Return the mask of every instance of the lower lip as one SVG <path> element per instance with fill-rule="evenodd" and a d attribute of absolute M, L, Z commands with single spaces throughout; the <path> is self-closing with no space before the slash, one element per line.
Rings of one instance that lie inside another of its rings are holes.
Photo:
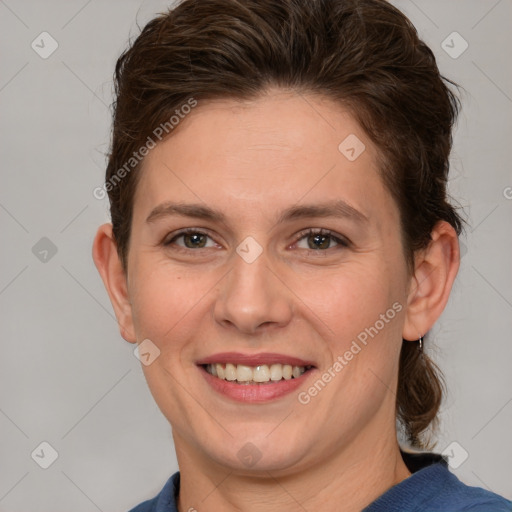
<path fill-rule="evenodd" d="M 271 401 L 293 392 L 306 381 L 315 369 L 308 370 L 298 378 L 294 378 L 287 380 L 282 380 L 265 384 L 238 384 L 235 382 L 222 379 L 216 377 L 207 372 L 202 366 L 198 366 L 208 384 L 217 392 L 234 400 L 241 402 L 259 403 Z"/>

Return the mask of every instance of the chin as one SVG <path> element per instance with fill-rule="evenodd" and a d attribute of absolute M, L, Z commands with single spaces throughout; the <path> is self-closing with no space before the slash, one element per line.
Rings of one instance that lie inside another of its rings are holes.
<path fill-rule="evenodd" d="M 264 472 L 279 472 L 290 473 L 298 470 L 302 466 L 306 467 L 307 463 L 304 459 L 314 446 L 308 447 L 303 444 L 298 444 L 297 440 L 283 434 L 274 437 L 260 434 L 263 429 L 266 433 L 268 428 L 262 429 L 260 428 L 257 435 L 238 436 L 230 439 L 229 446 L 225 441 L 220 443 L 217 447 L 211 445 L 203 447 L 206 453 L 210 453 L 210 458 L 240 475 L 249 475 L 254 476 L 260 473 L 269 476 Z"/>

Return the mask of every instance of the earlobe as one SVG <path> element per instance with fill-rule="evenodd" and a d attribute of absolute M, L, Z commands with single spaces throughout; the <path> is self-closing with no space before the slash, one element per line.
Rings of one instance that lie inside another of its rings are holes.
<path fill-rule="evenodd" d="M 439 221 L 431 232 L 431 241 L 426 249 L 418 252 L 415 257 L 415 267 L 414 274 L 411 278 L 409 296 L 408 294 L 406 317 L 402 337 L 406 340 L 416 340 L 430 330 L 443 311 L 448 301 L 452 286 L 458 271 L 460 260 L 458 237 L 454 228 L 445 221 Z"/>
<path fill-rule="evenodd" d="M 135 343 L 136 339 L 134 330 L 131 305 L 127 285 L 127 278 L 118 255 L 115 241 L 112 232 L 112 223 L 107 223 L 99 227 L 93 243 L 92 254 L 95 265 L 100 274 L 114 309 L 118 323 L 121 336 L 127 341 L 131 343 Z"/>

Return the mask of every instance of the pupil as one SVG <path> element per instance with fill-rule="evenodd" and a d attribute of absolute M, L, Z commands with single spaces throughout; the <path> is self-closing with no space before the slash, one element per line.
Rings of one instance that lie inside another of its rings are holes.
<path fill-rule="evenodd" d="M 318 235 L 314 235 L 313 241 L 313 245 L 311 244 L 310 243 L 310 248 L 315 249 L 324 249 L 328 248 L 329 244 L 329 236 L 322 235 L 316 234 Z"/>
<path fill-rule="evenodd" d="M 185 244 L 188 248 L 191 248 L 204 247 L 205 243 L 205 236 L 200 234 L 195 233 L 197 234 L 187 234 L 184 236 Z"/>

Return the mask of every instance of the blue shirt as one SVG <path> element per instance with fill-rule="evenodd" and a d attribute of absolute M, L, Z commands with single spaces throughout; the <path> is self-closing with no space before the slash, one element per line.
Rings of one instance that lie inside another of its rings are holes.
<path fill-rule="evenodd" d="M 499 512 L 512 512 L 512 502 L 491 492 L 478 487 L 471 487 L 464 484 L 455 476 L 448 469 L 446 460 L 437 454 L 410 454 L 402 452 L 403 457 L 412 475 L 391 488 L 365 508 L 362 512 Z M 160 493 L 156 497 L 133 508 L 130 512 L 178 512 L 177 505 L 180 483 L 180 475 L 179 471 L 171 476 Z"/>

